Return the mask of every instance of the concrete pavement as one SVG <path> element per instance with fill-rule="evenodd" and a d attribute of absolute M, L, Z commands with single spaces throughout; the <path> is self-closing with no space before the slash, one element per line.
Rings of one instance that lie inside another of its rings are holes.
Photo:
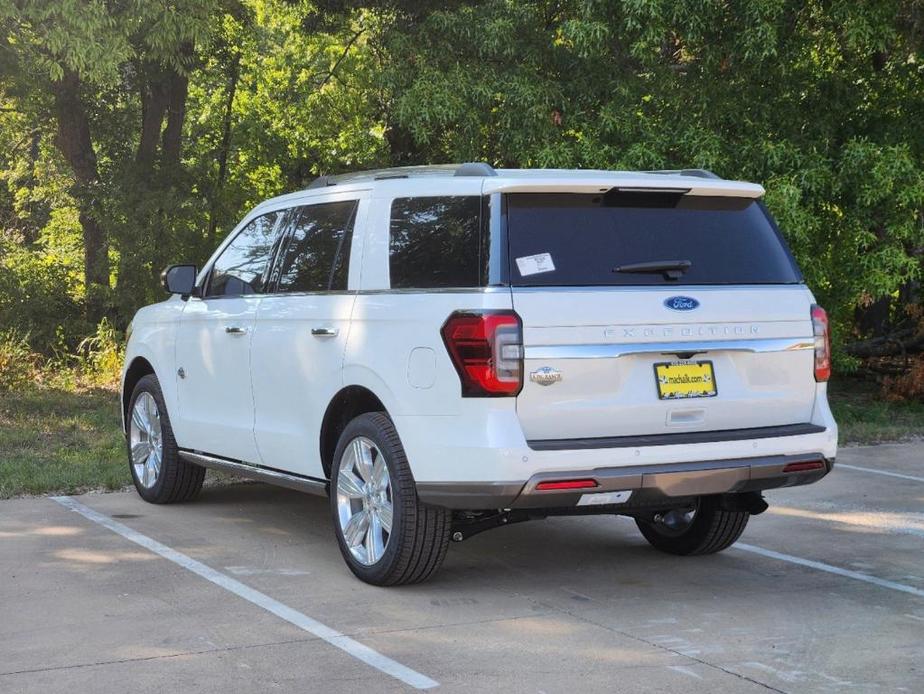
<path fill-rule="evenodd" d="M 548 519 L 499 529 L 453 545 L 443 569 L 430 584 L 390 589 L 374 588 L 354 580 L 339 556 L 325 500 L 253 483 L 209 488 L 192 504 L 161 507 L 145 504 L 132 492 L 75 497 L 79 503 L 156 542 L 438 683 L 442 691 L 581 692 L 737 692 L 920 691 L 924 662 L 924 444 L 842 449 L 836 471 L 816 486 L 769 492 L 770 512 L 752 519 L 738 547 L 712 557 L 678 558 L 657 553 L 646 544 L 631 521 L 609 517 Z M 409 691 L 409 685 L 225 588 L 46 498 L 0 501 L 0 692 L 324 691 Z"/>

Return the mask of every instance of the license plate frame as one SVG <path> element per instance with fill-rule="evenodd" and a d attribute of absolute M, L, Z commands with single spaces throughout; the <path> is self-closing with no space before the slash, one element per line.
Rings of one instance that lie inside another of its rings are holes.
<path fill-rule="evenodd" d="M 712 360 L 676 360 L 669 362 L 658 362 L 653 365 L 657 395 L 660 400 L 684 400 L 700 398 L 716 397 L 718 393 L 714 366 Z M 678 382 L 671 383 L 665 379 L 672 377 L 678 378 L 704 379 L 700 381 Z M 696 388 L 701 384 L 704 388 Z"/>

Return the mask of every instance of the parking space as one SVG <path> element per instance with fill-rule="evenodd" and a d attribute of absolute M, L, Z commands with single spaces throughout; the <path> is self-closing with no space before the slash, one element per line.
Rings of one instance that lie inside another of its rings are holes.
<path fill-rule="evenodd" d="M 440 690 L 738 692 L 919 691 L 924 643 L 924 444 L 843 449 L 835 472 L 816 486 L 767 493 L 771 510 L 751 521 L 740 546 L 712 557 L 675 558 L 652 551 L 629 520 L 607 517 L 549 519 L 492 531 L 452 546 L 443 570 L 427 585 L 387 589 L 370 587 L 353 578 L 338 555 L 325 500 L 256 484 L 206 488 L 198 502 L 180 506 L 151 507 L 131 492 L 74 497 L 90 518 L 47 498 L 0 501 L 0 692 L 125 691 L 186 691 L 248 692 L 264 689 L 323 691 L 404 691 L 438 684 Z"/>

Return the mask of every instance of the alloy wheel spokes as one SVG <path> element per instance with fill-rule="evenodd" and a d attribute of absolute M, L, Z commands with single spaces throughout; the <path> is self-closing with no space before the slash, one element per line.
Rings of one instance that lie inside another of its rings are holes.
<path fill-rule="evenodd" d="M 137 399 L 132 408 L 129 430 L 130 457 L 135 476 L 139 483 L 146 488 L 152 488 L 156 483 L 161 471 L 163 454 L 162 429 L 159 410 L 156 401 L 150 393 L 144 392 Z"/>
<path fill-rule="evenodd" d="M 382 528 L 385 532 L 390 533 L 392 526 L 393 511 L 391 502 L 383 502 L 378 508 L 377 515 Z"/>
<path fill-rule="evenodd" d="M 393 519 L 393 509 L 388 468 L 383 455 L 374 442 L 364 437 L 356 437 L 346 448 L 341 458 L 337 479 L 337 507 L 341 531 L 344 541 L 354 558 L 361 563 L 368 566 L 377 563 L 384 554 L 391 534 Z"/>

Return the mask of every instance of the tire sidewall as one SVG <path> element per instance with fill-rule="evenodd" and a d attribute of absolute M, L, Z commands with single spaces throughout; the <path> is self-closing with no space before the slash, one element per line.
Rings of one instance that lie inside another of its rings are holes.
<path fill-rule="evenodd" d="M 717 549 L 703 551 L 714 538 L 716 514 L 731 513 L 722 511 L 718 497 L 712 496 L 704 496 L 699 499 L 696 514 L 691 524 L 684 532 L 676 534 L 668 534 L 661 531 L 655 523 L 637 518 L 637 526 L 648 542 L 657 549 L 669 553 L 684 556 L 706 553 L 710 554 L 725 548 L 735 541 L 743 528 L 728 542 L 723 541 Z"/>
<path fill-rule="evenodd" d="M 399 486 L 395 467 L 405 461 L 403 449 L 389 442 L 371 415 L 361 415 L 350 422 L 342 433 L 337 445 L 331 465 L 330 493 L 329 493 L 331 513 L 336 538 L 345 561 L 353 573 L 362 580 L 374 584 L 381 584 L 390 573 L 397 560 L 406 521 L 406 507 L 408 500 L 404 489 Z M 385 551 L 379 561 L 369 567 L 357 561 L 344 540 L 340 523 L 337 499 L 337 483 L 340 471 L 340 461 L 348 445 L 357 437 L 365 437 L 374 443 L 385 460 L 392 500 L 392 528 Z"/>
<path fill-rule="evenodd" d="M 695 515 L 689 527 L 682 532 L 669 534 L 661 531 L 654 522 L 640 521 L 638 525 L 640 530 L 650 543 L 663 551 L 683 555 L 692 553 L 702 544 L 712 519 L 712 514 L 716 511 L 716 506 L 709 497 L 701 497 L 698 502 Z"/>

